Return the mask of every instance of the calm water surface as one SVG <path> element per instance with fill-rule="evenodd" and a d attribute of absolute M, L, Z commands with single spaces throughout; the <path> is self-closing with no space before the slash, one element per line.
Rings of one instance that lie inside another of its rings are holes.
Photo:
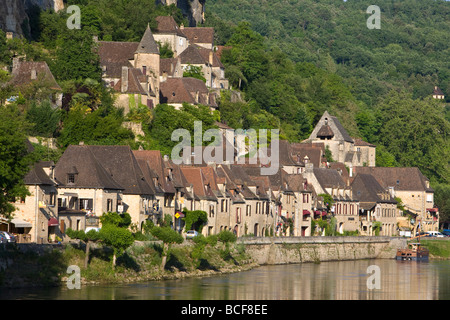
<path fill-rule="evenodd" d="M 123 300 L 129 299 L 140 300 L 249 300 L 337 300 L 341 299 L 352 300 L 388 300 L 450 300 L 450 261 L 415 262 L 388 260 L 368 260 L 296 264 L 260 267 L 246 272 L 211 277 L 176 280 L 154 281 L 136 284 L 101 286 L 84 286 L 79 290 L 70 290 L 65 287 L 48 289 L 0 290 L 0 299 L 32 299 Z M 376 265 L 380 268 L 381 288 L 370 290 L 367 286 L 367 280 L 373 273 L 367 273 L 367 268 L 372 265 Z"/>

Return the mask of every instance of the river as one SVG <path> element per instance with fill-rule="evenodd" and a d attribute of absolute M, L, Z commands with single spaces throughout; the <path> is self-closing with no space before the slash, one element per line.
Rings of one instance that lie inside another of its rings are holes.
<path fill-rule="evenodd" d="M 0 299 L 35 299 L 96 300 L 237 300 L 400 300 L 450 300 L 450 261 L 413 262 L 383 259 L 366 260 L 313 263 L 262 266 L 246 272 L 199 278 L 190 278 L 178 280 L 153 281 L 135 284 L 84 286 L 79 289 L 69 289 L 65 286 L 57 288 L 13 289 L 12 290 L 0 289 Z"/>

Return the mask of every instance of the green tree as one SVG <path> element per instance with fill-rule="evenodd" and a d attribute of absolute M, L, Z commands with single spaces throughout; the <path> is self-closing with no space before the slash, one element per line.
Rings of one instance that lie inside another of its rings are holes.
<path fill-rule="evenodd" d="M 16 207 L 10 202 L 15 202 L 15 197 L 24 197 L 29 194 L 24 182 L 24 178 L 30 169 L 30 165 L 34 162 L 29 150 L 29 144 L 27 144 L 27 139 L 26 132 L 28 128 L 28 124 L 21 113 L 14 104 L 6 107 L 0 107 L 0 214 L 8 218 L 12 218 L 12 214 Z"/>
<path fill-rule="evenodd" d="M 66 231 L 66 235 L 71 238 L 74 239 L 78 239 L 84 242 L 85 242 L 86 247 L 85 248 L 85 255 L 84 268 L 87 268 L 89 263 L 90 248 L 92 243 L 101 242 L 102 240 L 101 235 L 98 231 L 93 229 L 86 232 L 83 230 L 74 230 L 70 228 L 69 227 Z"/>
<path fill-rule="evenodd" d="M 161 265 L 161 269 L 162 271 L 165 267 L 168 254 L 169 256 L 170 249 L 172 244 L 177 243 L 181 244 L 184 240 L 182 236 L 177 232 L 169 227 L 153 227 L 151 230 L 151 234 L 163 242 L 162 261 Z"/>
<path fill-rule="evenodd" d="M 100 216 L 100 221 L 102 225 L 112 225 L 116 226 L 120 228 L 128 228 L 131 224 L 131 218 L 130 214 L 126 212 L 122 213 L 112 212 L 106 212 L 108 213 L 103 213 L 101 217 Z"/>
<path fill-rule="evenodd" d="M 202 228 L 206 224 L 208 220 L 206 211 L 198 210 L 191 211 L 184 208 L 183 211 L 186 217 L 182 218 L 185 222 L 185 230 L 195 230 L 199 232 L 201 232 Z"/>
<path fill-rule="evenodd" d="M 183 73 L 183 77 L 188 77 L 195 78 L 201 80 L 206 83 L 206 79 L 203 74 L 202 69 L 200 66 L 194 66 L 190 64 L 188 64 L 188 66 L 184 69 Z"/>
<path fill-rule="evenodd" d="M 52 108 L 50 101 L 45 101 L 39 104 L 35 101 L 33 101 L 31 107 L 26 114 L 26 118 L 32 125 L 31 129 L 30 134 L 35 136 L 50 137 L 54 136 L 58 128 L 61 118 L 61 111 L 57 108 Z"/>
<path fill-rule="evenodd" d="M 56 51 L 56 59 L 50 66 L 55 77 L 59 80 L 73 80 L 90 78 L 101 82 L 101 72 L 99 62 L 99 57 L 96 51 L 96 44 L 93 39 L 91 32 L 83 30 L 81 30 L 64 28 L 65 31 L 58 36 Z"/>
<path fill-rule="evenodd" d="M 113 255 L 112 264 L 114 268 L 116 265 L 116 259 L 122 255 L 128 247 L 130 247 L 134 242 L 134 238 L 132 232 L 129 230 L 111 223 L 107 223 L 100 228 L 99 236 L 104 244 L 113 248 Z"/>

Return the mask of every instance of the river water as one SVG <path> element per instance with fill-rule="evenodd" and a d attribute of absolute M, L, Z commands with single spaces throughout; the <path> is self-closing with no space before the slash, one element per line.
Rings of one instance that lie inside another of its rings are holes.
<path fill-rule="evenodd" d="M 54 299 L 77 300 L 223 300 L 386 300 L 450 300 L 450 261 L 413 262 L 382 259 L 330 262 L 264 266 L 249 271 L 217 276 L 176 280 L 154 281 L 136 284 L 116 285 L 88 286 L 70 290 L 66 287 L 45 289 L 16 289 L 12 290 L 0 289 L 0 299 Z"/>

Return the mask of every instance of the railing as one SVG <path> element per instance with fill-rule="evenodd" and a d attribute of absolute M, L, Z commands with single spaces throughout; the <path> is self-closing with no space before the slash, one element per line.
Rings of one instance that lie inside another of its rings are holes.
<path fill-rule="evenodd" d="M 86 219 L 86 224 L 85 222 L 86 227 L 98 227 L 99 225 L 99 217 L 95 216 L 87 216 Z"/>

